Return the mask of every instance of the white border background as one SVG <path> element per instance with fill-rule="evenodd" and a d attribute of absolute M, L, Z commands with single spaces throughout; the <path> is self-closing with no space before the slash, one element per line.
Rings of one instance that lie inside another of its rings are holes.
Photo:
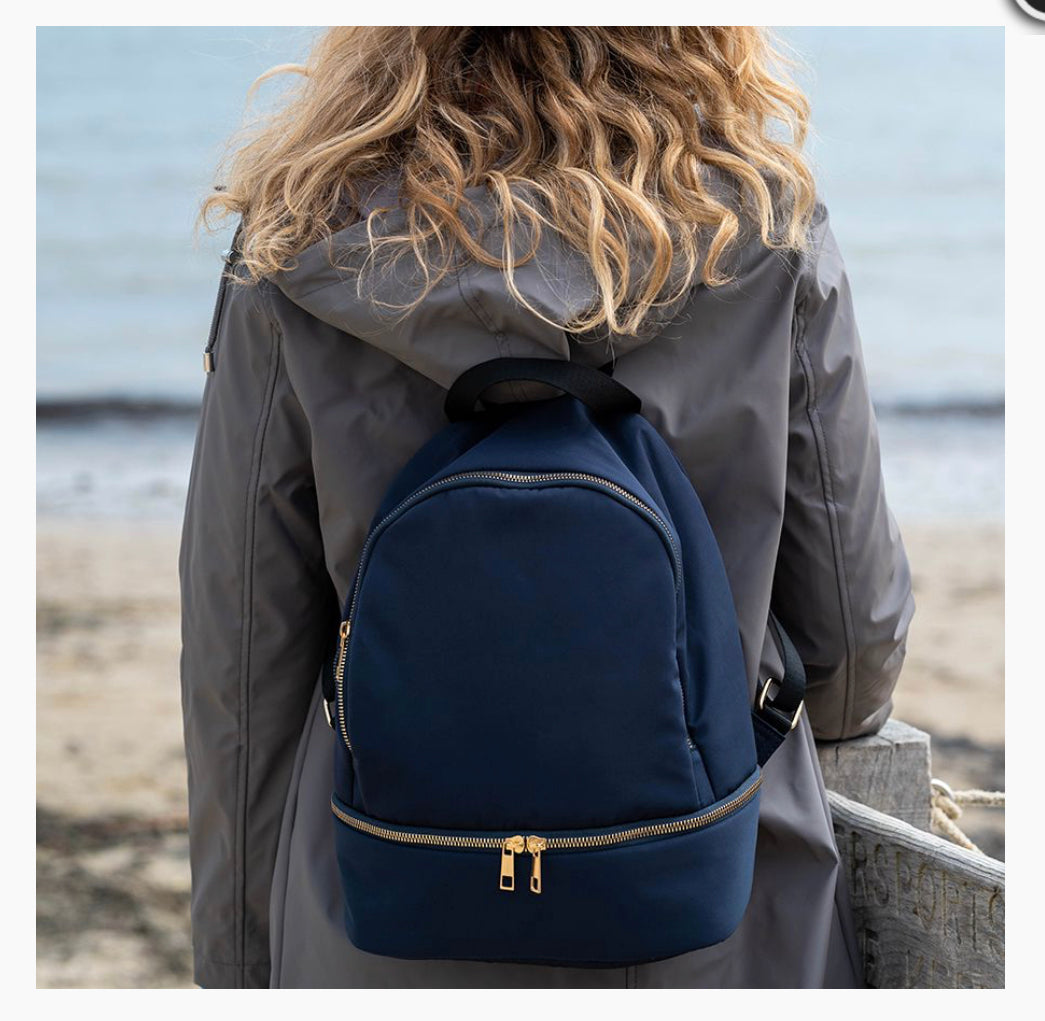
<path fill-rule="evenodd" d="M 1042 533 L 1045 532 L 1040 411 L 1045 380 L 1042 356 L 1043 127 L 1045 125 L 1045 26 L 1020 11 L 1013 0 L 884 0 L 875 4 L 721 0 L 683 6 L 681 4 L 553 4 L 527 0 L 525 9 L 535 19 L 626 24 L 638 12 L 648 21 L 671 23 L 697 14 L 711 23 L 741 22 L 778 25 L 1004 25 L 1006 27 L 1007 791 L 1014 796 L 1006 818 L 1006 864 L 1010 870 L 1007 927 L 1008 991 L 990 994 L 950 993 L 945 1003 L 924 999 L 930 993 L 839 992 L 814 994 L 828 999 L 794 999 L 764 991 L 647 993 L 658 998 L 640 1005 L 601 990 L 516 991 L 248 993 L 251 1002 L 225 1000 L 227 994 L 190 992 L 42 992 L 29 1003 L 23 1000 L 35 985 L 34 785 L 29 782 L 29 762 L 34 762 L 34 562 L 28 536 L 35 533 L 35 468 L 28 442 L 24 442 L 35 420 L 35 259 L 29 260 L 23 238 L 35 237 L 35 169 L 27 154 L 35 152 L 35 105 L 23 100 L 35 82 L 35 24 L 15 25 L 7 30 L 4 67 L 9 135 L 5 138 L 5 179 L 9 197 L 5 228 L 6 371 L 9 380 L 3 406 L 7 469 L 2 531 L 6 582 L 0 600 L 8 649 L 1 776 L 5 778 L 2 846 L 2 966 L 8 1017 L 23 1009 L 48 1018 L 96 1010 L 105 1017 L 149 1015 L 149 1019 L 249 1011 L 252 1017 L 284 1017 L 288 1011 L 380 1014 L 384 1019 L 402 1012 L 426 1018 L 483 1012 L 511 1021 L 543 1021 L 598 1012 L 601 1018 L 644 1010 L 704 1020 L 738 1009 L 786 1014 L 793 1010 L 843 1011 L 847 1017 L 922 1016 L 943 1009 L 952 1017 L 979 1017 L 1004 1006 L 993 998 L 1014 992 L 1009 1004 L 1021 1016 L 1038 1010 L 1041 799 L 1036 789 L 1042 740 L 1037 733 L 1045 691 L 1034 642 L 1041 627 Z M 140 3 L 55 3 L 28 13 L 36 24 L 239 24 L 252 14 L 257 24 L 281 24 L 288 5 L 256 2 L 250 6 L 181 3 L 176 9 L 146 8 Z M 431 5 L 399 2 L 381 9 L 402 21 L 442 20 L 481 24 L 507 8 L 500 2 Z M 350 4 L 296 3 L 291 10 L 310 25 L 350 19 L 363 11 Z M 286 995 L 308 996 L 308 1004 L 289 1004 Z"/>

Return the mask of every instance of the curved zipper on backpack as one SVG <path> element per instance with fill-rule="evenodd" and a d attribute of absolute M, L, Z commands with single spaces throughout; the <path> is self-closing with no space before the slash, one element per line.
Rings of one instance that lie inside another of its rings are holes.
<path fill-rule="evenodd" d="M 337 658 L 335 662 L 336 706 L 340 732 L 345 745 L 351 753 L 352 749 L 347 726 L 347 714 L 344 696 L 344 675 L 353 618 L 364 571 L 373 543 L 381 532 L 398 516 L 434 492 L 446 488 L 453 488 L 455 483 L 470 480 L 500 482 L 520 486 L 560 482 L 581 482 L 612 493 L 631 504 L 663 534 L 671 550 L 676 590 L 681 580 L 681 556 L 676 541 L 667 524 L 657 512 L 634 494 L 608 479 L 588 473 L 562 471 L 537 473 L 485 470 L 475 470 L 447 476 L 416 491 L 398 504 L 381 519 L 369 533 L 362 549 L 345 620 L 341 622 Z M 688 719 L 685 689 L 680 682 L 684 721 Z M 693 747 L 686 722 L 687 744 Z"/>
<path fill-rule="evenodd" d="M 517 854 L 530 853 L 532 860 L 530 891 L 538 895 L 542 890 L 542 856 L 543 852 L 598 850 L 638 841 L 688 833 L 712 825 L 739 810 L 753 798 L 762 784 L 762 775 L 759 771 L 754 779 L 736 795 L 711 809 L 692 816 L 667 821 L 641 824 L 620 830 L 583 834 L 574 837 L 529 835 L 525 837 L 519 834 L 503 837 L 425 832 L 378 824 L 347 814 L 331 799 L 331 808 L 335 817 L 345 824 L 372 837 L 396 843 L 455 850 L 497 850 L 501 852 L 499 889 L 507 891 L 514 891 L 514 859 Z"/>

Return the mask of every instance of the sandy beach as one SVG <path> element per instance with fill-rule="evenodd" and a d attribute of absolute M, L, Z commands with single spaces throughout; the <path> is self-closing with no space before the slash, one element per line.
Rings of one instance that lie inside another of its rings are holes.
<path fill-rule="evenodd" d="M 38 531 L 37 841 L 38 849 L 38 986 L 191 986 L 185 784 L 178 676 L 177 526 L 82 523 L 54 519 L 41 522 Z M 903 528 L 914 573 L 917 608 L 905 670 L 895 700 L 895 716 L 933 733 L 933 772 L 956 788 L 974 786 L 1004 788 L 1003 531 L 1000 525 L 950 523 L 933 528 L 920 523 Z M 971 836 L 993 855 L 1003 856 L 1003 816 L 982 810 L 962 820 Z M 75 798 L 69 798 L 69 775 L 79 778 Z"/>
<path fill-rule="evenodd" d="M 37 797 L 38 987 L 154 987 L 191 985 L 188 903 L 189 876 L 186 825 L 186 773 L 182 748 L 178 662 L 180 646 L 177 577 L 178 527 L 53 521 L 39 524 L 37 552 Z M 76 797 L 69 798 L 69 776 L 77 777 Z"/>

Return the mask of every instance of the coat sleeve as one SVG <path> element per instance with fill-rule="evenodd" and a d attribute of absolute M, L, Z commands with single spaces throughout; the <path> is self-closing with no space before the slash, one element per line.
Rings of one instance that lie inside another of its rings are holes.
<path fill-rule="evenodd" d="M 785 510 L 772 604 L 803 658 L 808 678 L 807 707 L 814 734 L 820 739 L 845 739 L 877 731 L 890 716 L 892 693 L 904 658 L 907 632 L 914 608 L 910 572 L 898 528 L 885 500 L 876 421 L 870 398 L 848 280 L 825 211 L 820 206 L 814 224 L 814 245 L 799 279 L 794 320 Z"/>
<path fill-rule="evenodd" d="M 218 325 L 214 373 L 208 376 L 189 487 L 180 558 L 182 609 L 181 683 L 188 772 L 193 944 L 196 982 L 207 987 L 266 987 L 269 981 L 269 897 L 278 835 L 294 754 L 337 614 L 336 598 L 325 568 L 311 463 L 309 429 L 283 365 L 282 338 L 267 303 L 266 286 L 230 285 Z"/>

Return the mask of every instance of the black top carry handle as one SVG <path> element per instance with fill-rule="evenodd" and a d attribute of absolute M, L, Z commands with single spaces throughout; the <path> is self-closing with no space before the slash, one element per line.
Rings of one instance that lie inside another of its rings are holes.
<path fill-rule="evenodd" d="M 536 382 L 550 385 L 578 399 L 595 412 L 639 412 L 642 403 L 637 396 L 602 370 L 558 359 L 529 358 L 496 358 L 479 364 L 463 372 L 450 388 L 443 408 L 450 421 L 455 422 L 471 418 L 478 414 L 476 406 L 483 393 L 494 384 L 515 381 Z"/>

